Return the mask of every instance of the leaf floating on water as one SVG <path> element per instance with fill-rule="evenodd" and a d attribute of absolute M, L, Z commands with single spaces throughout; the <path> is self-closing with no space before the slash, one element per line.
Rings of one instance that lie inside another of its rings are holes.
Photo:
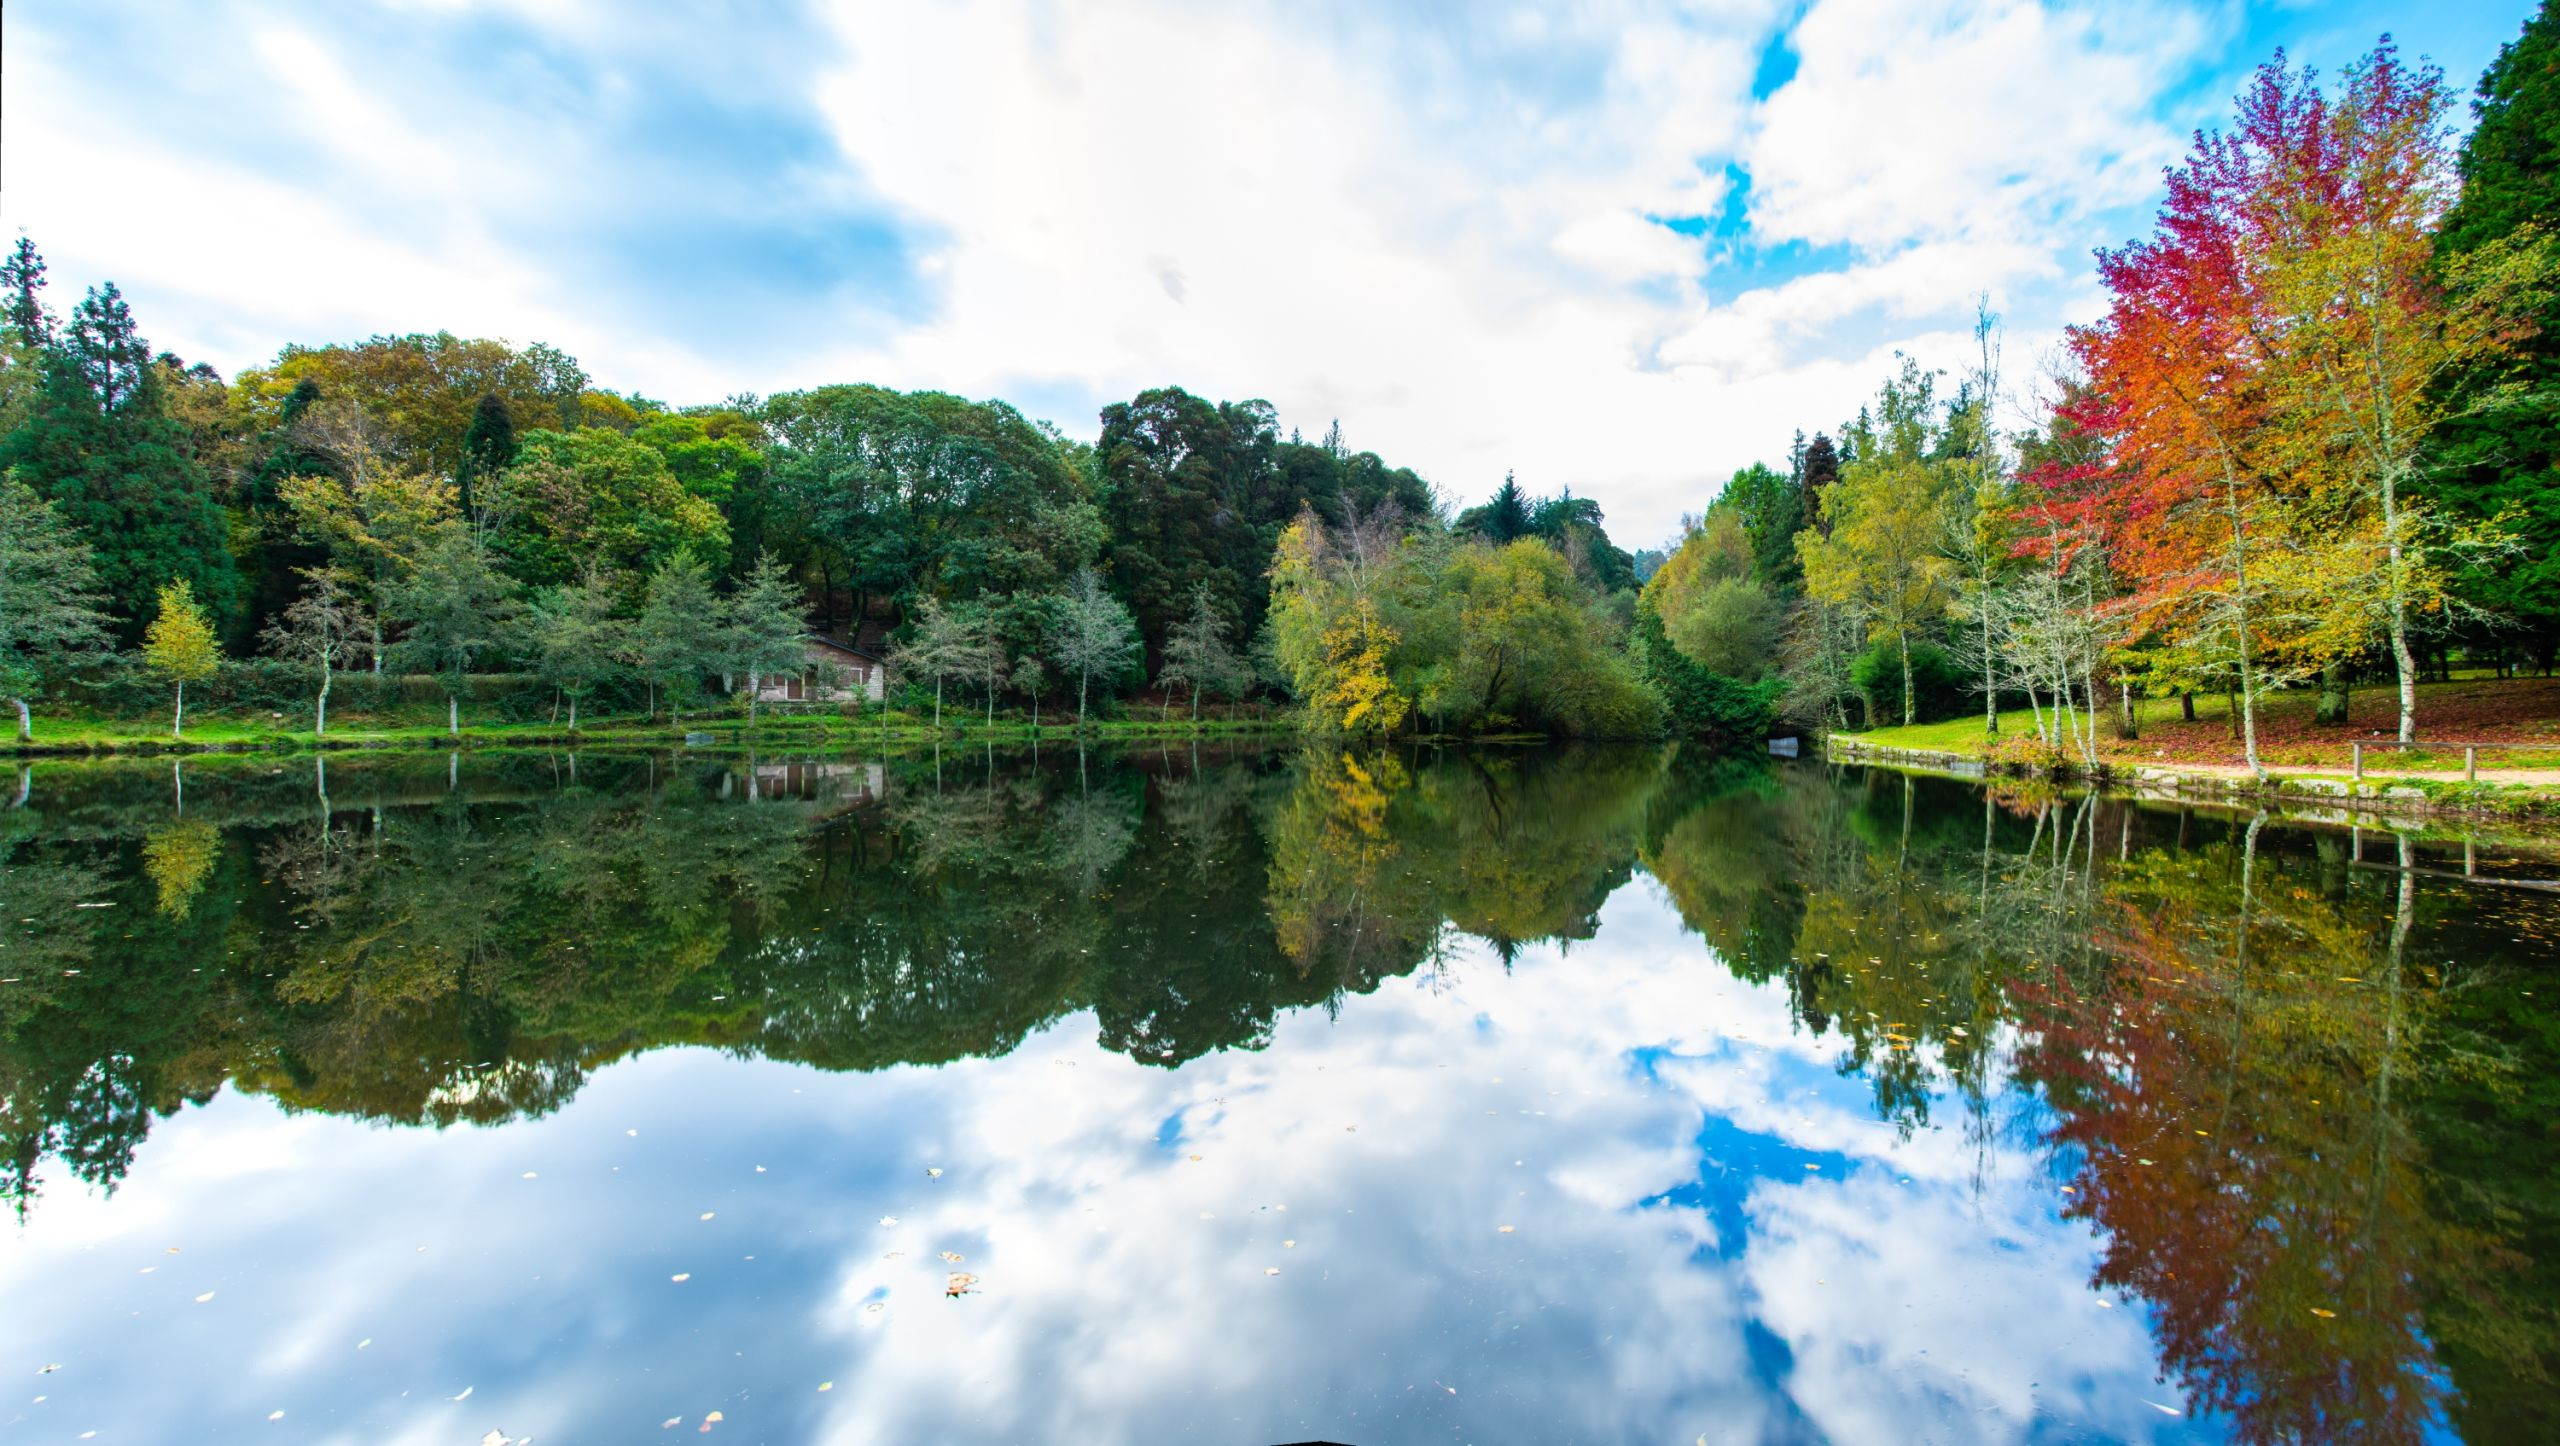
<path fill-rule="evenodd" d="M 970 1293 L 977 1284 L 979 1279 L 975 1275 L 963 1272 L 954 1272 L 948 1275 L 946 1283 L 946 1297 L 957 1297 Z"/>
<path fill-rule="evenodd" d="M 1203 1156 L 1199 1154 L 1193 1154 L 1188 1157 L 1191 1162 L 1202 1162 Z"/>
<path fill-rule="evenodd" d="M 832 1390 L 832 1381 L 823 1382 L 816 1388 L 820 1392 L 827 1392 Z"/>
<path fill-rule="evenodd" d="M 461 1393 L 448 1399 L 458 1402 L 468 1399 L 476 1390 L 476 1386 L 467 1386 Z"/>
<path fill-rule="evenodd" d="M 531 1171 L 527 1171 L 522 1174 L 521 1178 L 528 1180 L 538 1179 L 537 1172 Z"/>
<path fill-rule="evenodd" d="M 196 1303 L 203 1303 L 208 1302 L 215 1297 L 216 1292 L 212 1291 L 208 1291 L 194 1298 Z"/>
<path fill-rule="evenodd" d="M 699 1433 L 708 1433 L 715 1424 L 719 1423 L 725 1419 L 722 1412 L 715 1410 L 708 1413 L 701 1425 L 698 1429 Z"/>
<path fill-rule="evenodd" d="M 670 1417 L 662 1423 L 662 1429 L 671 1429 L 681 1424 L 682 1417 Z"/>
<path fill-rule="evenodd" d="M 2184 1414 L 2177 1408 L 2157 1402 L 2146 1401 L 2143 1403 L 2164 1414 L 2174 1417 Z"/>
<path fill-rule="evenodd" d="M 271 1422 L 281 1420 L 285 1414 L 283 1410 L 279 1409 L 270 1413 L 266 1419 Z"/>
<path fill-rule="evenodd" d="M 703 1212 L 699 1217 L 701 1221 L 709 1221 L 715 1218 L 715 1212 Z"/>
<path fill-rule="evenodd" d="M 1822 1167 L 1817 1163 L 1806 1163 L 1803 1168 L 1808 1171 L 1819 1171 Z"/>
<path fill-rule="evenodd" d="M 512 1439 L 506 1436 L 501 1430 L 493 1429 L 484 1435 L 479 1442 L 479 1446 L 516 1446 Z"/>
<path fill-rule="evenodd" d="M 2335 1319 L 2335 1312 L 2321 1308 L 2313 1307 L 2310 1312 L 2317 1317 L 2324 1319 Z"/>
<path fill-rule="evenodd" d="M 942 1176 L 943 1172 L 940 1168 L 932 1167 L 928 1167 L 926 1173 L 929 1179 L 938 1179 Z"/>
<path fill-rule="evenodd" d="M 956 1264 L 963 1263 L 965 1257 L 961 1254 L 949 1251 L 939 1252 L 941 1259 L 949 1263 Z"/>
<path fill-rule="evenodd" d="M 368 1348 L 373 1343 L 370 1337 L 362 1339 L 358 1342 L 355 1348 L 361 1350 Z"/>
<path fill-rule="evenodd" d="M 891 1216 L 883 1216 L 879 1223 L 881 1227 L 888 1228 L 893 1228 L 899 1223 L 897 1217 Z"/>
<path fill-rule="evenodd" d="M 1265 1273 L 1267 1277 L 1277 1276 L 1280 1272 L 1277 1267 L 1266 1267 Z"/>
<path fill-rule="evenodd" d="M 1515 1233 L 1515 1226 L 1507 1224 L 1498 1227 L 1498 1233 L 1507 1234 Z"/>
<path fill-rule="evenodd" d="M 61 1369 L 59 1363 L 48 1363 L 40 1368 L 39 1374 L 49 1374 L 57 1372 Z"/>

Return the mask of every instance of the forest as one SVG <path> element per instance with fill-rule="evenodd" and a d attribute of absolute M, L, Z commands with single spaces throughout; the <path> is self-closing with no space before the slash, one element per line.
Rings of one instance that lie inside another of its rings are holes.
<path fill-rule="evenodd" d="M 1816 730 L 2028 708 L 2032 735 L 2002 740 L 2018 761 L 2096 766 L 2100 736 L 2135 730 L 2137 698 L 2225 698 L 2255 766 L 2258 710 L 2271 693 L 2316 687 L 2332 723 L 2359 681 L 2392 687 L 2401 741 L 2417 737 L 2420 680 L 2468 664 L 2549 673 L 2560 645 L 2560 252 L 2546 233 L 2560 188 L 2560 23 L 2547 6 L 2480 80 L 2467 132 L 2443 75 L 2382 45 L 2329 84 L 2277 56 L 2169 175 L 2153 232 L 2097 256 L 2106 309 L 2020 384 L 2004 374 L 2000 322 L 1982 302 L 1974 354 L 1953 377 L 1907 357 L 1854 418 L 1734 474 L 1671 543 L 1633 554 L 1611 539 L 1593 498 L 1504 480 L 1474 504 L 1342 439 L 1283 433 L 1274 407 L 1159 387 L 1103 409 L 1091 444 L 1001 402 L 853 384 L 679 406 L 605 388 L 558 348 L 434 332 L 300 347 L 232 377 L 152 347 L 112 282 L 57 315 L 31 239 L 0 265 L 0 682 L 26 742 L 39 707 L 82 718 L 163 716 L 182 733 L 189 703 L 328 725 L 333 688 L 343 714 L 548 721 L 754 712 L 759 680 L 807 669 L 810 630 L 881 653 L 899 672 L 884 708 L 944 723 L 1072 708 L 1078 726 L 1146 699 L 1159 717 L 1277 699 L 1318 735 L 1688 737 L 1752 746 L 1773 729 Z"/>

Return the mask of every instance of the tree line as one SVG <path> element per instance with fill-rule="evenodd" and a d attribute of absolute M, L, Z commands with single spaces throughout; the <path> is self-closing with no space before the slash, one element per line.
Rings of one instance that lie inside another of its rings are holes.
<path fill-rule="evenodd" d="M 1740 471 L 1646 585 L 1643 626 L 1694 689 L 1754 688 L 1806 726 L 1872 726 L 1959 714 L 1970 700 L 1996 735 L 2003 705 L 2029 710 L 2034 736 L 2009 745 L 2050 762 L 2097 763 L 2102 728 L 2132 737 L 2139 698 L 2225 694 L 2253 769 L 2264 696 L 2318 680 L 2322 723 L 2344 723 L 2350 685 L 2368 675 L 2393 685 L 2400 741 L 2416 739 L 2421 679 L 2448 673 L 2457 651 L 2500 670 L 2552 668 L 2560 633 L 2560 264 L 2549 231 L 2560 188 L 2560 23 L 2547 5 L 2480 80 L 2470 133 L 2456 139 L 2454 97 L 2438 70 L 2405 62 L 2387 39 L 2329 86 L 2279 56 L 2253 77 L 2228 129 L 2201 134 L 2168 181 L 2152 234 L 2098 255 L 2107 304 L 2021 396 L 2004 381 L 1998 321 L 1983 307 L 1974 358 L 1952 379 L 1907 360 L 1841 433 L 1799 442 L 1787 468 Z"/>

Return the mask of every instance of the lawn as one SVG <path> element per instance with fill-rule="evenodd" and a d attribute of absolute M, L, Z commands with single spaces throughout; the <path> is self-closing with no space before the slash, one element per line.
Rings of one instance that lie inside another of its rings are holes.
<path fill-rule="evenodd" d="M 2404 755 L 2398 748 L 2379 748 L 2397 735 L 2397 691 L 2386 685 L 2361 687 L 2351 699 L 2348 725 L 2328 728 L 2313 722 L 2317 694 L 2306 689 L 2264 698 L 2258 711 L 2260 753 L 2269 764 L 2345 769 L 2350 766 L 2351 743 L 2363 741 L 2367 771 L 2460 768 L 2465 744 L 2482 744 L 2480 767 L 2560 768 L 2560 678 L 2466 678 L 2453 682 L 2420 685 L 2417 715 L 2419 740 L 2436 746 Z M 2137 700 L 2138 740 L 2115 738 L 2112 714 L 2100 727 L 2101 757 L 2124 764 L 2245 764 L 2237 723 L 2219 696 L 2197 698 L 2195 722 L 2185 722 L 2179 702 L 2171 697 Z M 1986 744 L 1982 718 L 1976 713 L 1961 718 L 1843 735 L 1879 746 L 1977 755 Z M 2022 708 L 2001 713 L 2002 734 L 2031 734 L 2034 716 Z M 2542 746 L 2500 749 L 2497 744 Z"/>

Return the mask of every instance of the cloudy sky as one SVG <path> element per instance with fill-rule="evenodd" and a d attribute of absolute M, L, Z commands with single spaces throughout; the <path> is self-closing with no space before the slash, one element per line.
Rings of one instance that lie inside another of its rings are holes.
<path fill-rule="evenodd" d="M 1471 497 L 1515 467 L 1525 484 L 1597 496 L 1629 544 L 1663 536 L 1738 464 L 1782 458 L 1793 430 L 1836 425 L 1905 350 L 1956 366 L 1978 293 L 2005 316 L 2011 374 L 2031 373 L 2063 323 L 2094 311 L 2088 252 L 2140 229 L 2163 165 L 2277 46 L 2332 71 L 2388 28 L 2466 87 L 2529 13 L 2527 0 L 2064 4 L 2022 0 L 1594 0 L 1585 4 L 955 0 L 652 7 L 593 0 L 417 0 L 377 4 L 14 0 L 0 19 L 0 226 L 32 235 L 52 262 L 58 307 L 103 278 L 123 284 L 154 343 L 233 372 L 285 344 L 438 328 L 565 346 L 605 385 L 682 403 L 850 380 L 1002 397 L 1085 436 L 1100 404 L 1167 382 L 1220 398 L 1264 396 L 1311 435 L 1339 417 L 1349 439 Z"/>

